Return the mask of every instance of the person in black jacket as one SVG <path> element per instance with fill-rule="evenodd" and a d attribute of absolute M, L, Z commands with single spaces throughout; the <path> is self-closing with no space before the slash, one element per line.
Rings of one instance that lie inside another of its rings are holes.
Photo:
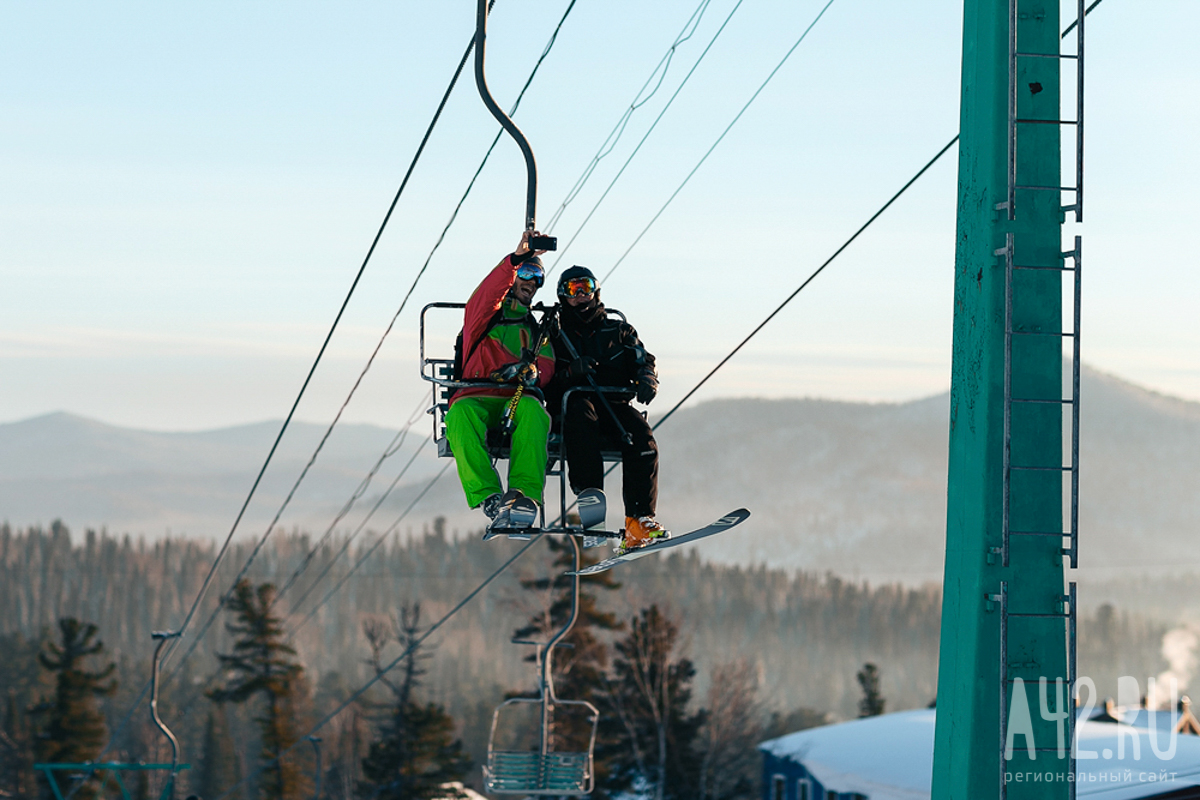
<path fill-rule="evenodd" d="M 623 552 L 671 535 L 655 518 L 657 495 L 658 447 L 645 417 L 631 405 L 629 397 L 606 394 L 611 415 L 595 392 L 572 392 L 564 419 L 560 419 L 570 484 L 576 495 L 587 489 L 603 489 L 604 468 L 601 450 L 620 448 L 623 466 L 623 497 L 626 519 Z M 557 291 L 561 305 L 559 340 L 554 347 L 557 364 L 547 395 L 549 411 L 557 417 L 562 415 L 561 398 L 568 388 L 595 385 L 632 390 L 638 402 L 646 405 L 655 398 L 658 384 L 654 356 L 645 350 L 634 328 L 624 321 L 608 317 L 594 274 L 584 266 L 573 266 L 561 275 Z M 631 443 L 623 442 L 616 421 L 631 437 Z"/>

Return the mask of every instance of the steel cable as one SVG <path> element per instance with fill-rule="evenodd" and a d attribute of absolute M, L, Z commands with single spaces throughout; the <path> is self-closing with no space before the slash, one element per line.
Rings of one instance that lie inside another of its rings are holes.
<path fill-rule="evenodd" d="M 744 0 L 738 0 L 710 41 L 662 109 L 642 138 L 635 147 L 583 221 L 575 231 L 564 248 L 558 252 L 554 263 L 547 272 L 547 276 L 553 273 L 571 246 L 581 233 L 627 168 L 654 130 L 711 49 L 741 5 Z"/>
<path fill-rule="evenodd" d="M 599 282 L 604 283 L 624 260 L 687 184 L 767 85 L 784 65 L 835 0 L 829 0 L 826 4 L 767 77 L 731 121 L 650 221 L 634 240 L 624 253 Z"/>

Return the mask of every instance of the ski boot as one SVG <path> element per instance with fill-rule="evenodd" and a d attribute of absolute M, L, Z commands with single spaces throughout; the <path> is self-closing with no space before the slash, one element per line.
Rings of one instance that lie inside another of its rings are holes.
<path fill-rule="evenodd" d="M 654 517 L 649 515 L 638 518 L 628 517 L 626 519 L 624 540 L 616 546 L 616 555 L 619 556 L 648 545 L 669 539 L 671 535 Z"/>
<path fill-rule="evenodd" d="M 511 489 L 501 497 L 498 513 L 489 528 L 489 533 L 494 534 L 502 532 L 507 532 L 510 539 L 529 540 L 531 535 L 520 531 L 530 528 L 538 518 L 539 506 L 535 501 L 525 496 L 519 490 Z"/>
<path fill-rule="evenodd" d="M 603 490 L 592 488 L 583 490 L 577 494 L 577 502 L 580 524 L 584 531 L 603 530 L 606 519 L 606 499 Z M 586 549 L 603 545 L 607 537 L 600 535 L 590 535 L 586 533 L 583 537 L 582 546 Z"/>

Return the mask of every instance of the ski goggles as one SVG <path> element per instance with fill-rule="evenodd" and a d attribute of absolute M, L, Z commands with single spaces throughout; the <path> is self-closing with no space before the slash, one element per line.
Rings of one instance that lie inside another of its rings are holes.
<path fill-rule="evenodd" d="M 543 267 L 538 263 L 525 262 L 518 267 L 516 274 L 517 279 L 529 281 L 534 281 L 539 288 L 544 284 L 545 276 Z"/>
<path fill-rule="evenodd" d="M 563 283 L 560 288 L 560 294 L 567 297 L 577 297 L 591 295 L 597 290 L 597 282 L 592 278 L 582 277 L 568 280 Z"/>

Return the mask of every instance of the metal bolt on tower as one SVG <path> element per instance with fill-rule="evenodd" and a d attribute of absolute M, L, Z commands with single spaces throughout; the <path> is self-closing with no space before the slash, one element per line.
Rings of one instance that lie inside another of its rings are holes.
<path fill-rule="evenodd" d="M 1077 567 L 1080 284 L 1082 247 L 1080 237 L 1064 248 L 1062 227 L 1067 210 L 1082 221 L 1084 2 L 1077 0 L 1072 52 L 1062 53 L 1059 0 L 964 0 L 964 18 L 946 552 L 932 798 L 939 800 L 1074 798 L 1075 584 L 1064 585 L 1066 567 Z M 1064 128 L 1073 130 L 1074 170 L 1064 186 L 1061 161 Z M 1061 81 L 1063 64 L 1074 64 L 1074 80 Z M 1064 392 L 1063 358 L 1070 362 L 1070 379 Z M 1064 428 L 1070 433 L 1069 457 L 1064 459 Z"/>

